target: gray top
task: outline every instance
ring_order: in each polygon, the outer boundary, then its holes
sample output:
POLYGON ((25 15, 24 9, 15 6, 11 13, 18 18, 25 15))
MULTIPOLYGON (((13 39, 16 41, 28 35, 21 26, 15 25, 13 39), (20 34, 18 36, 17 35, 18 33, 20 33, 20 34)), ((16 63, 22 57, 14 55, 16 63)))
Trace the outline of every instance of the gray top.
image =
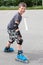
POLYGON ((14 28, 15 21, 18 21, 19 22, 18 26, 19 25, 22 19, 22 17, 18 11, 17 13, 12 19, 8 25, 7 27, 8 29, 13 30, 14 28))

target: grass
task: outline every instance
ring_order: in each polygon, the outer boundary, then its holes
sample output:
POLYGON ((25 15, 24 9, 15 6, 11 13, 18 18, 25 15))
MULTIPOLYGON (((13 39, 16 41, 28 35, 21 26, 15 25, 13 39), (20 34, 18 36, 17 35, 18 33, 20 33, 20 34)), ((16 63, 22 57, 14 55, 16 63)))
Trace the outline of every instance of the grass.
POLYGON ((1 5, 0 10, 17 10, 18 9, 17 5, 16 7, 12 6, 7 7, 9 6, 5 7, 7 6, 2 6, 1 5))
POLYGON ((34 9, 32 10, 38 9, 36 10, 41 9, 43 9, 43 6, 32 6, 34 7, 29 7, 26 9, 34 9))
MULTIPOLYGON (((1 5, 0 10, 17 10, 18 8, 18 6, 13 7, 15 6, 8 6, 10 7, 6 6, 8 7, 4 6, 2 6, 1 5)), ((33 10, 38 9, 36 10, 40 9, 43 9, 43 6, 34 6, 32 7, 27 7, 27 10, 33 10)))

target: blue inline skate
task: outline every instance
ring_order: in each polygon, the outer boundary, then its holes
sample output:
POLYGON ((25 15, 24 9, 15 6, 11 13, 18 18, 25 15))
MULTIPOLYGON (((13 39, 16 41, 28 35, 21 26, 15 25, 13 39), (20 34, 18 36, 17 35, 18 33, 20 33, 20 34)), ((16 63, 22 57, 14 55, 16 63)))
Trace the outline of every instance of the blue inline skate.
POLYGON ((10 48, 5 47, 4 50, 4 52, 14 52, 14 49, 9 47, 10 48))
POLYGON ((19 61, 25 63, 29 63, 29 59, 25 56, 24 57, 23 53, 19 53, 21 54, 17 54, 16 59, 16 61, 19 61))

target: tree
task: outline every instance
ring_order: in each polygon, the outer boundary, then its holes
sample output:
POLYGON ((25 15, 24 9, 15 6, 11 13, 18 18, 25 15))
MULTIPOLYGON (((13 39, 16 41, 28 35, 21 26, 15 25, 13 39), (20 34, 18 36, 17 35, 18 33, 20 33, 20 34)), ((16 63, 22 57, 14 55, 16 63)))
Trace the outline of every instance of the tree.
POLYGON ((17 5, 21 2, 25 2, 27 5, 28 6, 40 5, 42 5, 43 3, 42 4, 43 0, 0 0, 0 6, 4 5, 5 6, 19 6, 17 5))
POLYGON ((42 5, 42 0, 38 0, 38 5, 42 5))
POLYGON ((42 7, 43 5, 43 0, 42 1, 42 7))

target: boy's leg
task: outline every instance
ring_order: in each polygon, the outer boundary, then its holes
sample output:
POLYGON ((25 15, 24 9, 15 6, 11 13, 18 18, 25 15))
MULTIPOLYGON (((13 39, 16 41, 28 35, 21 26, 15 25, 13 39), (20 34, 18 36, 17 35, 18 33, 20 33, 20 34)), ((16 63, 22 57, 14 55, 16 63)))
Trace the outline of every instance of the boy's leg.
POLYGON ((12 48, 10 48, 10 46, 14 41, 14 34, 11 34, 15 32, 11 31, 8 30, 9 37, 9 41, 8 41, 4 50, 6 52, 13 52, 15 50, 12 48), (9 34, 9 32, 10 32, 10 33, 9 34))
POLYGON ((22 45, 17 44, 17 50, 22 50, 22 45))
POLYGON ((11 44, 12 43, 7 42, 6 47, 9 48, 11 44))
POLYGON ((23 41, 22 36, 19 30, 19 34, 17 33, 16 32, 17 36, 17 48, 18 52, 16 58, 16 60, 25 62, 29 62, 28 61, 27 57, 23 54, 22 45, 23 41))
POLYGON ((13 52, 15 50, 9 46, 12 44, 8 42, 4 50, 4 52, 13 52))
POLYGON ((22 36, 20 36, 22 37, 18 36, 17 45, 18 54, 20 50, 21 52, 22 50, 22 45, 23 41, 22 36))
POLYGON ((7 48, 11 46, 11 43, 12 45, 14 41, 13 38, 10 38, 6 45, 7 48))
POLYGON ((19 60, 25 62, 28 60, 26 56, 25 58, 25 55, 23 55, 22 45, 23 41, 22 37, 19 37, 18 35, 17 44, 17 48, 18 52, 16 58, 16 60, 19 60))
POLYGON ((18 41, 17 42, 17 50, 22 50, 22 45, 23 41, 22 37, 19 37, 18 41))

